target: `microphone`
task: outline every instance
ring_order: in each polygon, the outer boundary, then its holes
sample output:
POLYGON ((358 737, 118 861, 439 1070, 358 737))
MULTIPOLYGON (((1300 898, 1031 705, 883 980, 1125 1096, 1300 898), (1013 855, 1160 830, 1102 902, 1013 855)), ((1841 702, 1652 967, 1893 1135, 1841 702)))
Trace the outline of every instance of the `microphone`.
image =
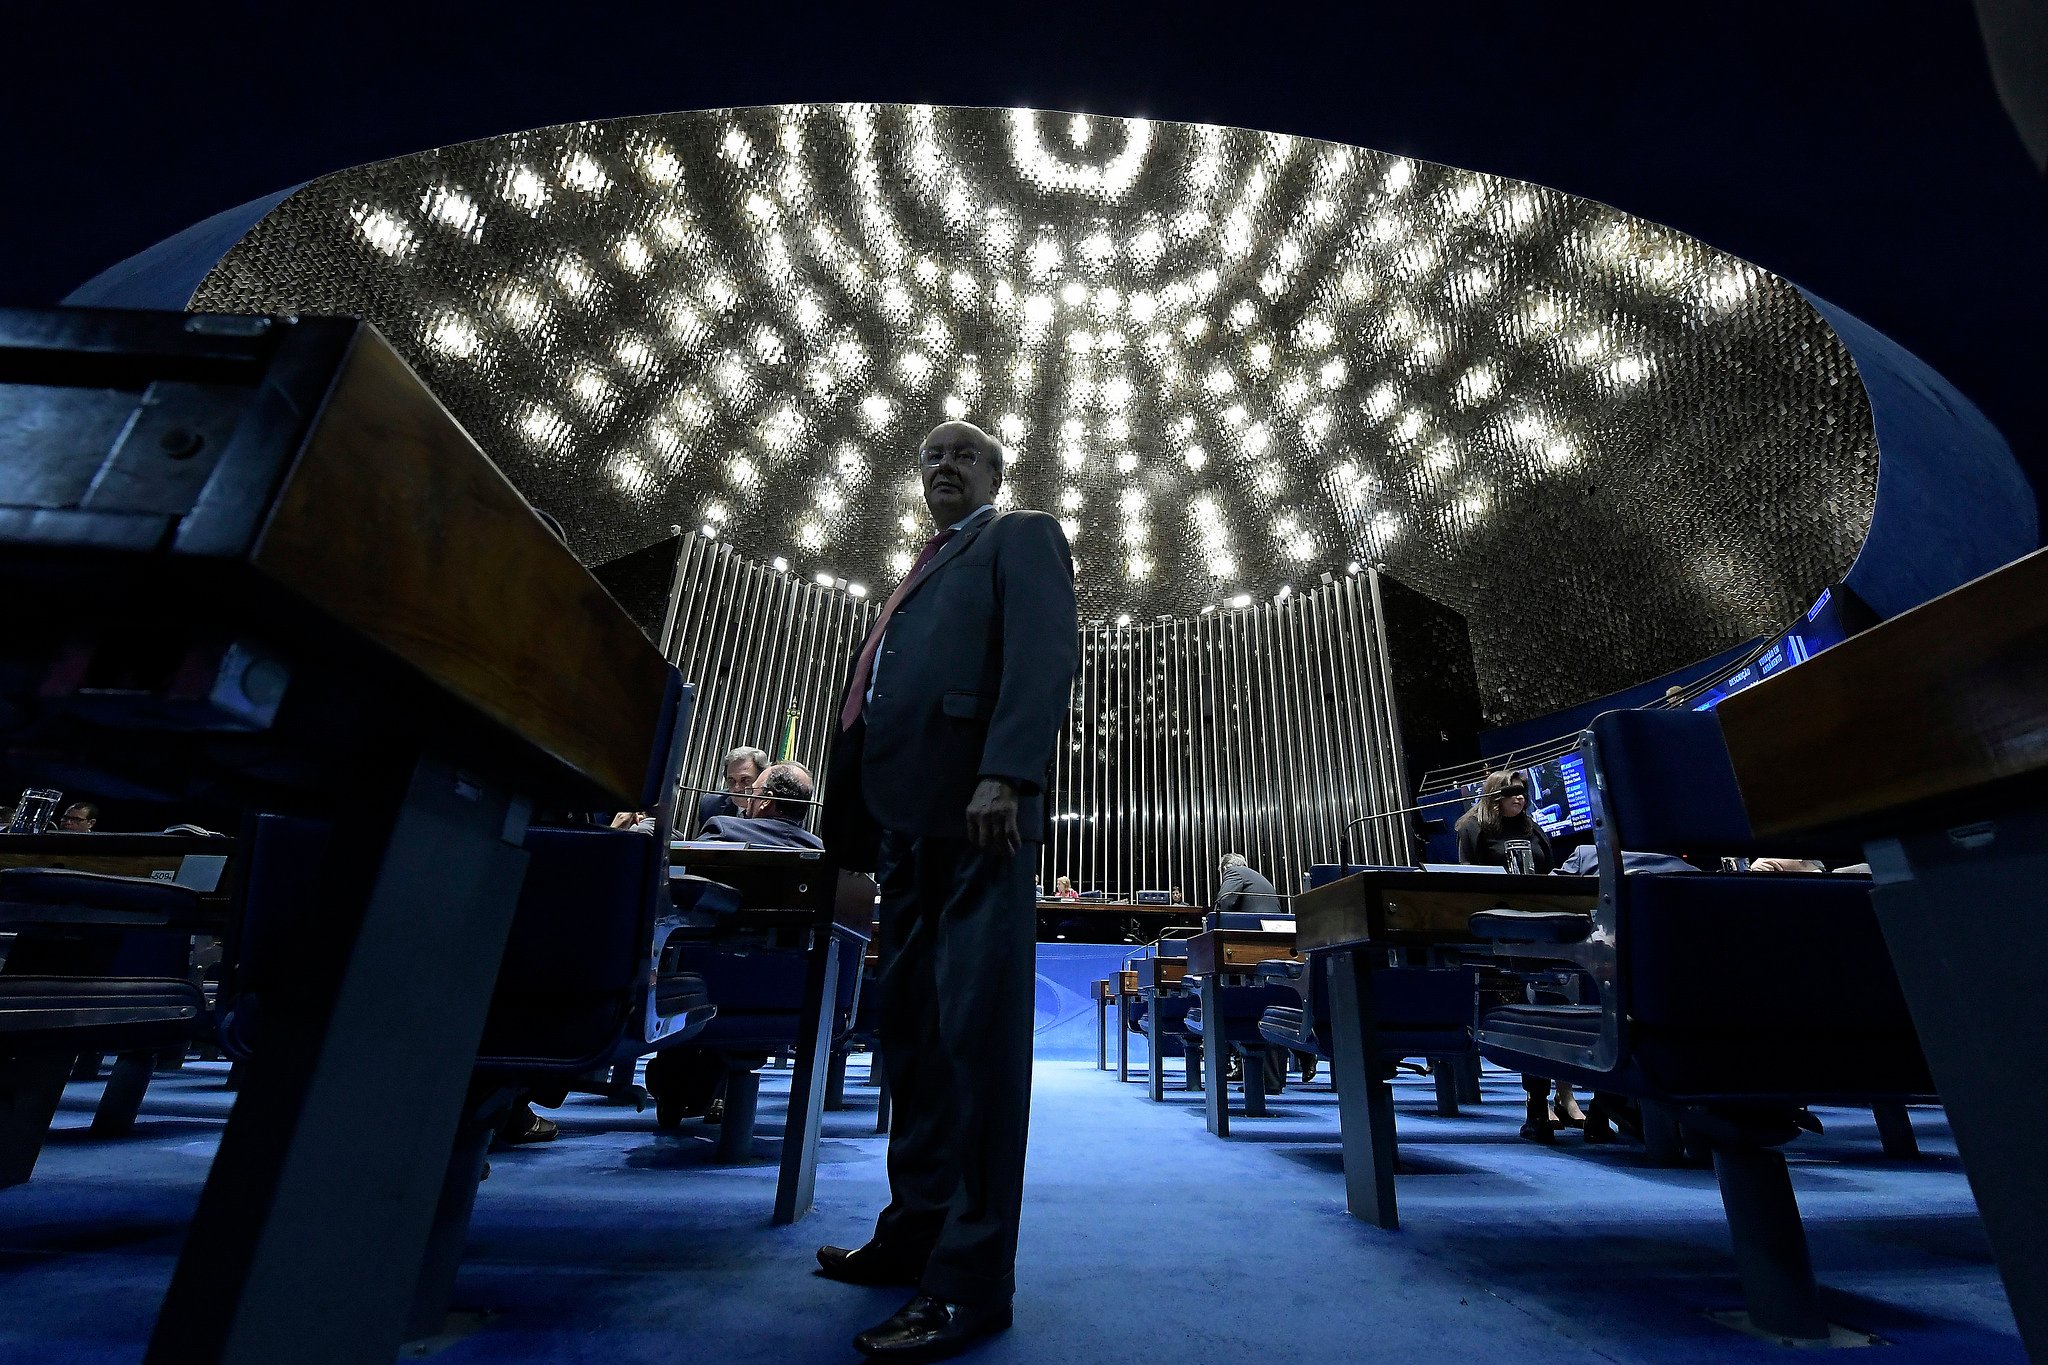
POLYGON ((1416 805, 1370 812, 1355 818, 1346 824, 1340 837, 1340 861, 1347 866, 1350 862, 1349 848, 1352 830, 1369 821, 1386 818, 1397 815, 1416 813, 1433 807, 1426 805, 1416 805))

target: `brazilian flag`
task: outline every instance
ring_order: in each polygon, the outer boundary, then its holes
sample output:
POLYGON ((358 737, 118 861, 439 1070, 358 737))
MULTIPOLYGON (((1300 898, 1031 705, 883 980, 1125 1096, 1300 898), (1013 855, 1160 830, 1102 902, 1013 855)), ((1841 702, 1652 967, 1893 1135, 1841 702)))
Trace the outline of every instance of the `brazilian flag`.
POLYGON ((775 752, 775 762, 792 761, 795 757, 798 727, 801 715, 797 702, 793 699, 789 704, 783 720, 775 752))

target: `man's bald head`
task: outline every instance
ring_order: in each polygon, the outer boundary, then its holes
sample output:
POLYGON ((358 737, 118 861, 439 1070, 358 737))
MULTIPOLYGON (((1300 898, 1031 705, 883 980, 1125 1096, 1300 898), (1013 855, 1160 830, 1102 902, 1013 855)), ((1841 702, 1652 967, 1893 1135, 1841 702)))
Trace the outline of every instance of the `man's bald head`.
POLYGON ((919 469, 926 501, 939 528, 952 525, 980 507, 992 502, 1002 482, 1005 453, 1001 444, 973 423, 955 420, 942 423, 929 433, 919 448, 919 469))

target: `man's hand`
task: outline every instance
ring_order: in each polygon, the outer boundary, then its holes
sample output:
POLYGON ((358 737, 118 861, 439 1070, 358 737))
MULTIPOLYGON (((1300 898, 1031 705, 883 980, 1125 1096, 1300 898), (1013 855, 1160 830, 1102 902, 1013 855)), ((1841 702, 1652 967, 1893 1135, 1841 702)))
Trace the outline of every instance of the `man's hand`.
POLYGON ((1017 824, 1018 796, 1015 788, 1008 782, 994 778, 984 778, 979 783, 966 809, 969 840, 982 850, 1014 855, 1022 845, 1017 824))
POLYGON ((616 813, 609 825, 611 829, 629 829, 640 820, 647 817, 645 812, 628 811, 616 813))

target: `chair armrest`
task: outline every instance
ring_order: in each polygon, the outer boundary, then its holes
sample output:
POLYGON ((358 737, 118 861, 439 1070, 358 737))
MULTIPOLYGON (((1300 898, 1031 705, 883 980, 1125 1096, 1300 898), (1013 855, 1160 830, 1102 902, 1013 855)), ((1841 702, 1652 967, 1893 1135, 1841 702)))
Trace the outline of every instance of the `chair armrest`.
MULTIPOLYGON (((141 929, 162 929, 172 927, 174 917, 165 910, 125 910, 106 907, 74 905, 47 905, 0 902, 0 931, 18 931, 42 927, 118 931, 141 929)), ((177 917, 181 928, 184 917, 177 917)))

